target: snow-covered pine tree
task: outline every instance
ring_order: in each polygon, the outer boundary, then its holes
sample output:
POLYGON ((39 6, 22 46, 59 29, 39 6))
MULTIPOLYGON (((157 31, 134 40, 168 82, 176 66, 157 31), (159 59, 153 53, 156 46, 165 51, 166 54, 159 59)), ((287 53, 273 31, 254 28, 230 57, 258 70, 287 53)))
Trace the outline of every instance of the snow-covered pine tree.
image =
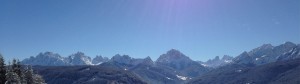
POLYGON ((34 74, 33 71, 32 66, 28 65, 27 67, 26 65, 26 68, 24 72, 24 77, 26 81, 27 84, 46 84, 44 79, 42 78, 43 77, 37 74, 34 74))
POLYGON ((19 76, 14 72, 13 73, 12 65, 11 67, 9 63, 8 69, 6 74, 6 78, 7 82, 6 80, 5 84, 21 84, 19 76))
POLYGON ((29 65, 28 65, 25 70, 24 73, 25 79, 27 82, 27 84, 34 84, 33 73, 32 67, 29 65))
POLYGON ((20 61, 15 59, 13 59, 12 68, 13 72, 14 72, 20 77, 22 74, 20 61))
POLYGON ((42 78, 43 77, 37 74, 35 74, 33 75, 34 83, 35 84, 46 84, 44 79, 42 78))
POLYGON ((28 84, 26 78, 25 79, 25 74, 22 70, 22 73, 20 77, 20 80, 21 84, 28 84))
POLYGON ((3 57, 0 53, 0 84, 4 84, 6 80, 6 73, 5 62, 3 57))

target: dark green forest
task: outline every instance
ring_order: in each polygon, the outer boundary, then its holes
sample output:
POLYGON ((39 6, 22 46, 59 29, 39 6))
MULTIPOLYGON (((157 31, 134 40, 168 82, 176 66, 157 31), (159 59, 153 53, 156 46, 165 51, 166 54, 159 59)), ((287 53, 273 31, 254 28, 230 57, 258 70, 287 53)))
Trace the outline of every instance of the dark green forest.
POLYGON ((5 65, 5 61, 2 55, 0 53, 0 84, 46 84, 43 78, 39 75, 34 73, 34 72, 31 66, 29 65, 21 65, 20 61, 16 59, 13 59, 11 63, 9 60, 8 65, 6 63, 5 65))

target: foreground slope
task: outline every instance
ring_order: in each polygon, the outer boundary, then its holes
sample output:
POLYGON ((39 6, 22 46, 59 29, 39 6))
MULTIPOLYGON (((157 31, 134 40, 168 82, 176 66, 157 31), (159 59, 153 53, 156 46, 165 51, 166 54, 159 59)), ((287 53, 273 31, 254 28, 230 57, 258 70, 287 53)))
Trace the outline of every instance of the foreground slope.
POLYGON ((132 73, 127 71, 114 69, 106 67, 92 66, 53 66, 49 67, 45 66, 35 66, 34 69, 36 71, 41 75, 42 75, 47 83, 48 84, 146 84, 144 81, 132 73))
POLYGON ((281 61, 280 61, 263 65, 259 66, 255 66, 239 64, 235 64, 224 66, 209 72, 202 76, 194 79, 189 82, 188 84, 299 84, 300 82, 300 65, 300 59, 291 59, 293 60, 281 61))

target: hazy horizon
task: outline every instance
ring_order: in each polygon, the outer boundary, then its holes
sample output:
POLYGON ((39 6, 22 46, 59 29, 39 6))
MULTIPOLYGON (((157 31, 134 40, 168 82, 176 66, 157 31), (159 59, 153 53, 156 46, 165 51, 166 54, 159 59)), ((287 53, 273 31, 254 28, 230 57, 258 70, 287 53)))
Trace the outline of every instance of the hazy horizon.
POLYGON ((18 1, 12 0, 4 0, 0 2, 0 53, 8 60, 15 58, 23 59, 31 56, 35 56, 41 52, 49 51, 57 53, 64 57, 68 56, 79 51, 83 52, 88 56, 94 57, 100 55, 110 58, 116 54, 125 54, 135 58, 144 58, 148 56, 155 60, 162 54, 171 49, 176 49, 188 56, 193 60, 205 61, 212 58, 225 55, 236 56, 240 54, 244 51, 248 51, 255 48, 268 43, 276 46, 288 41, 298 44, 300 43, 300 0, 242 0, 228 0, 224 1, 220 0, 132 0, 96 0, 82 1, 66 0, 62 1, 58 0, 45 1, 35 0, 18 1))

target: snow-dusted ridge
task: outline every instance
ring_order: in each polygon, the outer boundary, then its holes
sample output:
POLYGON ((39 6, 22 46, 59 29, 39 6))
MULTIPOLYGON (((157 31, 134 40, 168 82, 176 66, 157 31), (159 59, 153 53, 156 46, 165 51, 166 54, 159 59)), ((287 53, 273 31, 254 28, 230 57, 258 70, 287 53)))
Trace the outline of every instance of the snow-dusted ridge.
POLYGON ((78 52, 67 57, 63 57, 56 53, 50 52, 43 52, 45 53, 41 53, 34 57, 32 56, 29 58, 27 58, 20 62, 23 64, 34 65, 51 66, 65 66, 82 65, 98 65, 109 60, 107 57, 97 56, 93 59, 92 59, 88 56, 87 56, 83 53, 82 52, 78 52))

